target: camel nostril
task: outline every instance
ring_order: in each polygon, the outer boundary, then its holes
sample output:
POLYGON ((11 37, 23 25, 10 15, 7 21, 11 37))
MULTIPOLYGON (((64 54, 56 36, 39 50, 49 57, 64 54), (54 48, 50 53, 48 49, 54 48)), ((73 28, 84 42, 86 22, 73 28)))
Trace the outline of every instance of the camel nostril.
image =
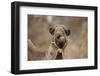
POLYGON ((57 39, 61 38, 60 37, 60 36, 61 35, 57 36, 57 39))

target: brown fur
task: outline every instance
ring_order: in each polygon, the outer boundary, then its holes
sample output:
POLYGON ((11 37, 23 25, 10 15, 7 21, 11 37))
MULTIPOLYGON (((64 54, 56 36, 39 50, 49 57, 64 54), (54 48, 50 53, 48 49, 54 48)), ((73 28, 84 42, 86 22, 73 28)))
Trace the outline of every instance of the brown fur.
POLYGON ((68 36, 68 34, 67 36, 65 30, 66 30, 68 29, 63 26, 58 26, 56 27, 55 28, 53 32, 52 29, 50 33, 53 35, 53 37, 50 44, 49 48, 46 54, 48 60, 49 59, 63 59, 64 54, 64 50, 68 42, 68 38, 67 40, 68 36), (54 34, 52 34, 52 33, 53 33, 54 34), (61 44, 61 45, 60 46, 60 44, 61 44))

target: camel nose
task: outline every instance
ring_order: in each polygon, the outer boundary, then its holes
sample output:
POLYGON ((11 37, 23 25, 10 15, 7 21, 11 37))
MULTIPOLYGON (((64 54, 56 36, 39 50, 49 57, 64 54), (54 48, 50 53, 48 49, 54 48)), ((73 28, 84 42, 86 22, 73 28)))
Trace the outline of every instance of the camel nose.
POLYGON ((58 40, 60 37, 60 35, 58 35, 57 38, 58 40))
POLYGON ((66 39, 63 37, 58 38, 62 41, 64 41, 66 39))

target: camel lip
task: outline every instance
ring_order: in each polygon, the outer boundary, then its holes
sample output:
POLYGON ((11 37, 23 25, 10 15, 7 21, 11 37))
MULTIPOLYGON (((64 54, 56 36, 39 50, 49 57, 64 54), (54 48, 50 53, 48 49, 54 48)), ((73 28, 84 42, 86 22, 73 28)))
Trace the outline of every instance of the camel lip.
POLYGON ((67 41, 67 40, 60 42, 56 42, 56 41, 55 39, 56 46, 61 49, 63 49, 67 41))
POLYGON ((57 45, 60 49, 64 47, 65 43, 62 42, 62 43, 57 44, 57 45))

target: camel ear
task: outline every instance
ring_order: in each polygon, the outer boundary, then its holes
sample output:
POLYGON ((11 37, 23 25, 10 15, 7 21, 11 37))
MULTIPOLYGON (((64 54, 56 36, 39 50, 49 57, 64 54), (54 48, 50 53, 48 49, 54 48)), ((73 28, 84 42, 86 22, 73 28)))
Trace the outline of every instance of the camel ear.
POLYGON ((70 30, 65 30, 66 35, 68 36, 72 33, 71 32, 70 30))
POLYGON ((54 34, 55 29, 52 27, 48 29, 50 30, 49 31, 51 35, 55 35, 54 34))

